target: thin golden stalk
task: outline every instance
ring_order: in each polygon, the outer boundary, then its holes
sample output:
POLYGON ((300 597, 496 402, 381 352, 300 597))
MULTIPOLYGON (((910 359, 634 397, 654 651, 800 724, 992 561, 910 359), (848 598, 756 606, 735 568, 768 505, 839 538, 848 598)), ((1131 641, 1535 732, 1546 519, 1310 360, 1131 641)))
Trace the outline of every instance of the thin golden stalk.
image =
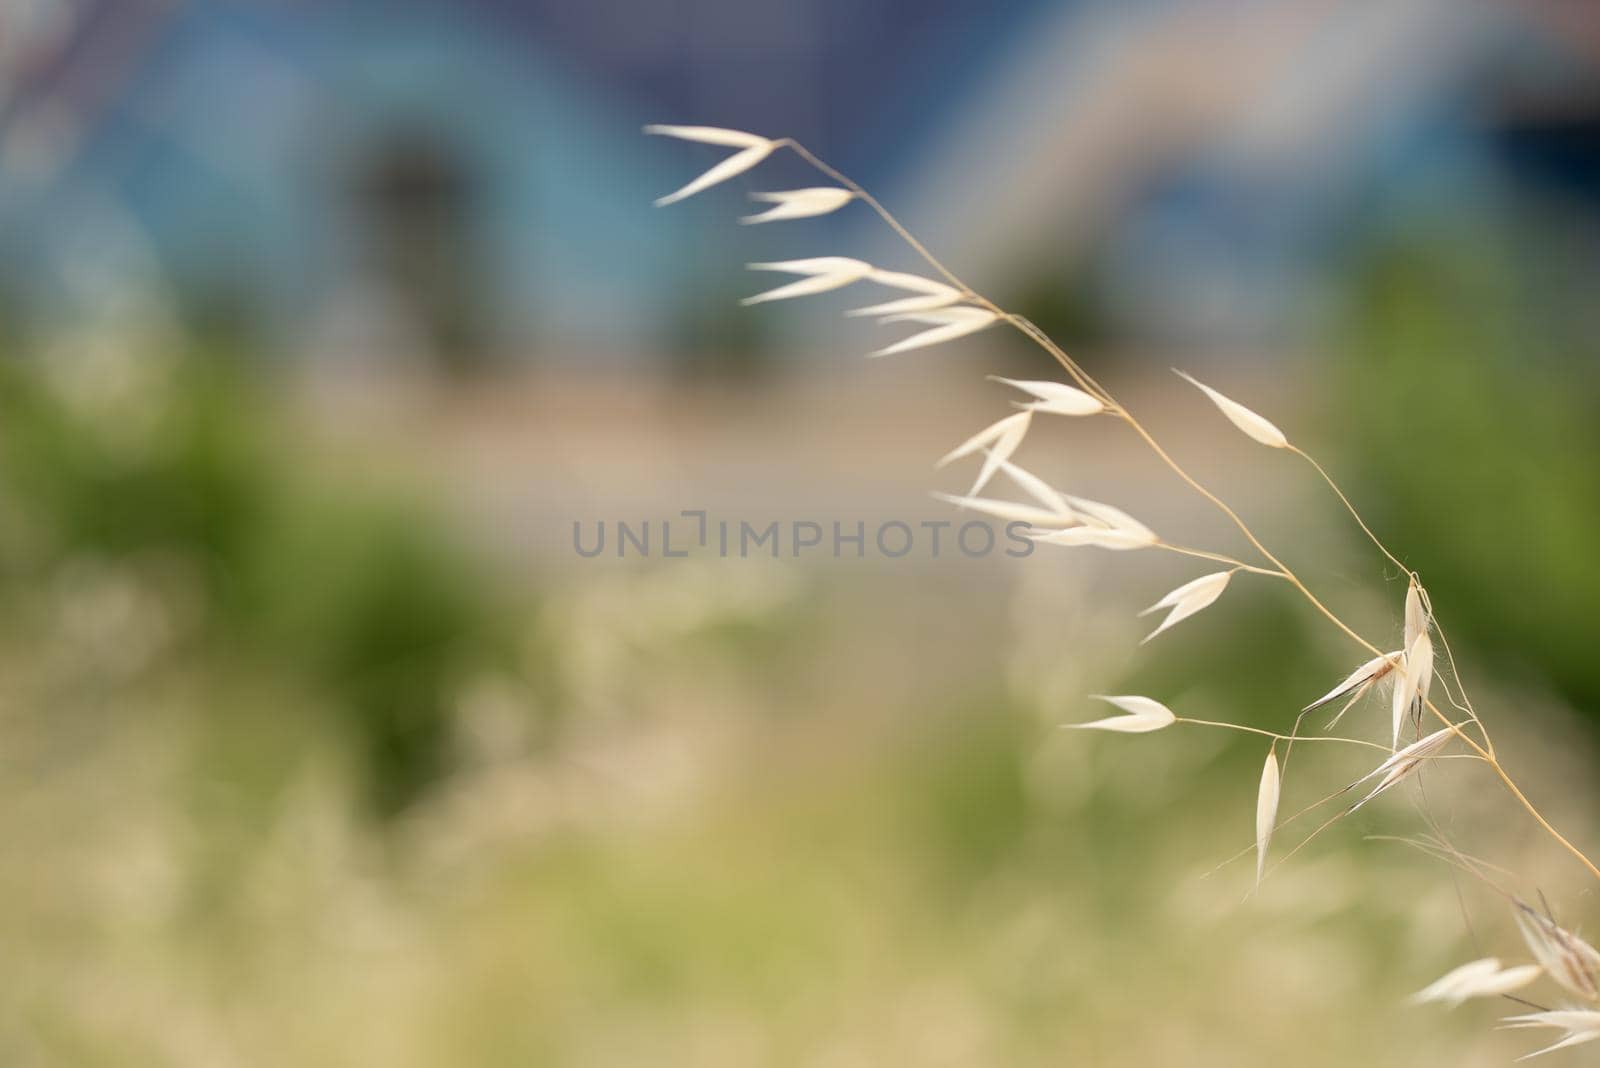
MULTIPOLYGON (((1182 467, 1141 423, 1049 336, 1023 316, 1007 311, 965 283, 929 251, 875 196, 791 138, 778 141, 820 172, 843 185, 869 206, 914 252, 970 300, 1004 320, 1051 355, 1083 390, 1102 400, 1110 414, 1123 420, 1174 474, 1226 516, 1254 548, 1273 565, 1279 575, 1336 628, 1377 657, 1385 654, 1336 615, 1287 565, 1264 544, 1236 511, 1182 467)), ((1600 867, 1549 822, 1498 762, 1486 727, 1469 708, 1471 720, 1483 735, 1483 744, 1470 737, 1429 699, 1425 706, 1495 772, 1504 786, 1545 832, 1600 880, 1600 867)), ((1366 533, 1388 558, 1404 570, 1404 566, 1383 546, 1327 472, 1306 453, 1293 449, 1317 469, 1366 533)), ((1290 856, 1305 845, 1304 841, 1291 850, 1290 856)), ((1324 827, 1312 833, 1313 839, 1324 827)))

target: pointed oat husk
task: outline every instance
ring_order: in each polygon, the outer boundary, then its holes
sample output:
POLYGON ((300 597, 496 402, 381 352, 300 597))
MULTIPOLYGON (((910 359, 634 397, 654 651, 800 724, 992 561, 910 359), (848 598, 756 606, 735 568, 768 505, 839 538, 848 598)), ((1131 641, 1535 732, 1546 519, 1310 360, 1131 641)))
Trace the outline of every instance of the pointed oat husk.
POLYGON ((1403 660, 1401 677, 1395 688, 1392 707, 1393 721, 1393 746, 1398 749, 1398 742, 1406 717, 1419 710, 1426 701, 1433 673, 1433 643, 1424 629, 1409 647, 1403 660))
POLYGON ((1309 712, 1359 690, 1364 692, 1366 688, 1388 675, 1403 658, 1403 650, 1375 657, 1360 666, 1326 694, 1304 707, 1302 713, 1309 712))
POLYGON ((1354 812, 1378 796, 1406 779, 1448 743, 1455 734, 1453 727, 1445 727, 1392 754, 1375 769, 1351 785, 1355 786, 1378 777, 1379 783, 1363 798, 1351 807, 1350 812, 1354 812))
POLYGON ((687 198, 705 189, 732 178, 756 166, 776 149, 777 142, 744 132, 712 127, 691 126, 651 125, 644 128, 644 133, 728 147, 737 147, 742 150, 721 161, 678 190, 655 201, 656 207, 665 206, 687 198))
POLYGON ((1286 436, 1274 424, 1248 408, 1200 382, 1185 372, 1177 371, 1180 376, 1204 392, 1231 422, 1249 437, 1265 445, 1276 448, 1285 448, 1289 445, 1286 436))
POLYGON ((931 312, 953 304, 966 296, 959 289, 936 280, 896 270, 875 270, 867 276, 867 280, 895 289, 906 289, 921 296, 907 297, 844 312, 852 317, 867 315, 900 315, 911 312, 931 312))
POLYGON ((1256 884, 1259 888, 1265 871, 1265 864, 1271 838, 1274 831, 1281 790, 1280 768, 1275 753, 1275 743, 1269 750, 1263 770, 1258 791, 1255 828, 1257 857, 1256 884))
POLYGON ((1046 534, 1028 533, 1028 537, 1035 542, 1072 547, 1094 547, 1122 551, 1146 548, 1156 543, 1153 538, 1146 538, 1127 532, 1091 526, 1076 526, 1046 534))
POLYGON ((933 328, 920 332, 888 346, 867 354, 872 357, 880 357, 936 345, 972 334, 993 324, 999 317, 986 309, 968 306, 956 306, 925 311, 904 313, 886 317, 883 322, 913 322, 931 324, 933 328))
POLYGON ((869 277, 872 282, 894 288, 933 295, 948 295, 961 296, 960 291, 943 282, 923 276, 905 272, 875 269, 869 277))
POLYGON ((1324 731, 1331 731, 1335 729, 1346 713, 1372 689, 1375 683, 1368 682, 1357 687, 1346 702, 1324 727, 1324 731))
MULTIPOLYGON (((1030 421, 1026 419, 1009 425, 1003 433, 996 438, 993 444, 986 449, 983 463, 974 485, 969 491, 969 496, 974 496, 985 487, 1002 464, 1007 462, 1020 446, 1028 430, 1030 421)), ((1026 416, 1030 413, 1019 413, 1026 416)))
POLYGON ((872 269, 871 265, 862 261, 845 257, 819 257, 789 261, 751 263, 746 265, 749 270, 774 271, 808 276, 798 281, 742 299, 741 304, 750 305, 823 293, 849 285, 865 277, 872 269))
POLYGON ((964 295, 962 291, 946 283, 909 273, 875 269, 867 276, 867 280, 883 286, 911 291, 919 295, 890 301, 845 312, 850 317, 872 316, 885 316, 936 310, 957 303, 964 295))
MULTIPOLYGON (((1025 434, 1031 419, 1031 413, 1021 412, 1003 418, 981 430, 949 452, 935 463, 935 468, 941 468, 956 460, 972 454, 992 445, 996 445, 1001 439, 1013 434, 1025 434)), ((1002 458, 1009 458, 1009 454, 1002 458)))
POLYGON ((1143 733, 1163 729, 1176 721, 1176 717, 1166 706, 1150 698, 1132 695, 1114 696, 1094 695, 1094 699, 1105 701, 1120 709, 1125 714, 1088 722, 1062 725, 1074 729, 1096 729, 1127 733, 1143 733))
POLYGON ((1051 487, 1040 478, 1017 465, 1008 461, 1001 461, 998 469, 1012 480, 1017 486, 1051 511, 1065 517, 1073 517, 1073 513, 1062 494, 1051 487))
POLYGON ((991 375, 990 380, 1006 384, 1032 395, 1036 400, 1026 406, 1033 411, 1070 416, 1086 416, 1104 412, 1105 406, 1099 399, 1084 391, 1062 383, 1050 381, 1031 381, 1017 380, 991 375))
POLYGON ((1593 1041, 1600 1037, 1600 1012, 1593 1010, 1564 1009, 1543 1011, 1504 1018, 1501 1027, 1509 1029, 1552 1027, 1566 1031, 1565 1036, 1553 1044, 1518 1058, 1518 1061, 1524 1061, 1561 1049, 1593 1041))
POLYGON ((1433 644, 1428 633, 1425 629, 1418 637, 1413 649, 1407 658, 1407 666, 1413 668, 1416 679, 1416 699, 1419 713, 1428 701, 1434 674, 1435 657, 1433 644))
POLYGON ((1503 1018, 1501 1022, 1506 1029, 1523 1029, 1535 1027, 1558 1027, 1570 1030, 1600 1029, 1600 1010, 1570 1009, 1546 1010, 1503 1018))
POLYGON ((1423 606, 1420 588, 1416 577, 1413 573, 1409 578, 1404 615, 1404 645, 1409 649, 1418 636, 1427 629, 1428 622, 1426 612, 1423 606))
POLYGON ((869 306, 850 310, 844 313, 848 317, 886 316, 935 310, 949 306, 959 300, 959 294, 954 291, 949 296, 933 294, 901 298, 869 306))
POLYGON ((1144 544, 1152 544, 1159 539, 1150 528, 1124 511, 1109 504, 1079 497, 1067 496, 1068 504, 1097 523, 1111 530, 1128 535, 1144 544))
POLYGON ((1005 521, 1026 523, 1035 528, 1048 528, 1065 526, 1078 521, 1071 515, 1049 509, 997 499, 939 493, 933 493, 934 498, 959 507, 983 513, 1005 521))
POLYGON ((1536 979, 1544 970, 1538 965, 1532 964, 1502 969, 1497 958, 1485 958, 1457 967, 1411 997, 1413 1003, 1438 1002, 1452 1008, 1471 998, 1507 994, 1523 988, 1536 979))
POLYGON ((1224 571, 1202 576, 1173 590, 1153 605, 1139 614, 1144 615, 1166 608, 1172 609, 1168 615, 1156 629, 1142 641, 1147 642, 1171 627, 1208 607, 1217 600, 1226 588, 1232 576, 1233 571, 1224 571))
POLYGON ((794 190, 751 193, 751 199, 776 205, 758 214, 742 217, 739 221, 744 224, 756 224, 824 215, 840 209, 856 197, 849 189, 834 187, 813 187, 794 190))
POLYGON ((747 269, 773 271, 805 275, 820 275, 846 272, 853 273, 859 271, 862 278, 874 270, 870 264, 854 258, 837 256, 822 256, 783 261, 773 261, 747 264, 747 269))
POLYGON ((652 124, 644 127, 645 134, 666 136, 689 141, 726 147, 747 148, 774 144, 769 139, 746 132, 706 126, 652 124))
POLYGON ((1600 953, 1584 940, 1519 900, 1513 900, 1514 915, 1525 941, 1534 957, 1558 984, 1570 992, 1592 1002, 1600 1000, 1600 953))

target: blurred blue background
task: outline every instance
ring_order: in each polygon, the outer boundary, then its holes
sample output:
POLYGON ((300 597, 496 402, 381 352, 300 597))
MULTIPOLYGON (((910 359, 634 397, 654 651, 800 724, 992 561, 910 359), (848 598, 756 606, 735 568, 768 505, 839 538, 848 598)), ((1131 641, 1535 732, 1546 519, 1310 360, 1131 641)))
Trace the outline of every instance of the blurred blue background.
MULTIPOLYGON (((1326 312, 1328 277, 1368 245, 1457 218, 1550 203, 1590 221, 1596 198, 1596 27, 1582 3, 997 3, 512 3, 199 3, 16 0, 4 14, 0 229, 12 315, 49 323, 93 314, 109 286, 225 308, 291 354, 402 346, 511 361, 649 360, 665 342, 700 344, 706 285, 736 286, 728 271, 756 240, 698 200, 675 212, 650 212, 648 202, 706 156, 637 136, 646 121, 699 122, 798 138, 905 210, 928 239, 997 287, 1073 304, 1115 335, 1192 346, 1295 341, 1326 312)), ((870 219, 853 215, 823 229, 838 244, 871 249, 870 219)), ((1588 280, 1553 271, 1544 284, 1577 289, 1588 280)))

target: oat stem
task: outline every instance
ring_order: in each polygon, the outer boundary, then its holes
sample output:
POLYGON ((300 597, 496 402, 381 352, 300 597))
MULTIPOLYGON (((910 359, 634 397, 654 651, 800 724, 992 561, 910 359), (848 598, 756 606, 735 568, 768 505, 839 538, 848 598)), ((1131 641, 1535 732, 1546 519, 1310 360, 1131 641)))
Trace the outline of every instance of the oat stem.
POLYGON ((1224 554, 1177 545, 1172 543, 1158 540, 1151 546, 1191 557, 1213 561, 1230 565, 1235 572, 1241 570, 1266 576, 1282 578, 1281 572, 1244 563, 1224 554))
POLYGON ((1388 746, 1362 739, 1333 736, 1296 737, 1260 728, 1223 721, 1213 721, 1183 716, 1177 716, 1174 723, 1219 728, 1254 734, 1282 741, 1318 742, 1323 743, 1330 742, 1356 745, 1379 750, 1387 754, 1393 753, 1388 746))
MULTIPOLYGON (((1167 548, 1282 577, 1314 608, 1344 634, 1377 657, 1385 654, 1342 620, 1287 565, 1268 548, 1229 505, 1187 472, 1160 444, 1144 426, 1048 335, 1023 316, 1009 312, 974 290, 933 255, 882 203, 858 183, 827 163, 792 138, 778 141, 820 172, 842 185, 870 207, 896 235, 964 296, 1004 320, 1055 358, 1080 387, 1105 403, 1108 413, 1123 420, 1173 473, 1225 515, 1276 571, 1250 567, 1227 557, 1171 546, 1167 548)), ((1425 706, 1478 756, 1487 763, 1515 799, 1552 838, 1600 880, 1600 868, 1576 846, 1560 833, 1525 795, 1497 759, 1487 729, 1469 707, 1469 715, 1483 736, 1482 744, 1471 738, 1429 699, 1425 706)), ((1289 446, 1319 472, 1373 542, 1395 565, 1405 568, 1376 537, 1322 466, 1300 449, 1289 446)), ((1236 725, 1208 724, 1235 728, 1292 741, 1291 737, 1236 725)), ((1324 829, 1326 824, 1290 851, 1290 857, 1324 829)), ((1179 719, 1197 724, 1203 721, 1179 719)))
POLYGON ((1324 467, 1312 456, 1291 443, 1286 448, 1298 455, 1313 467, 1340 501, 1371 542, 1376 546, 1385 557, 1405 574, 1411 575, 1411 570, 1391 552, 1370 528, 1353 504, 1324 467))

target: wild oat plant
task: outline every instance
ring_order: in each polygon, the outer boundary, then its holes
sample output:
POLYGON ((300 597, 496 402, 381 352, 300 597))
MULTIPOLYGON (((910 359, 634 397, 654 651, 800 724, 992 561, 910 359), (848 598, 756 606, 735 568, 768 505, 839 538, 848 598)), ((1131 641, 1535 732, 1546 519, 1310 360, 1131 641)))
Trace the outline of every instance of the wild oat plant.
MULTIPOLYGON (((744 299, 746 305, 810 296, 865 282, 910 294, 846 312, 886 324, 913 323, 924 328, 869 355, 886 356, 950 342, 998 324, 1017 330, 1050 355, 1069 381, 990 378, 1018 392, 1017 410, 972 435, 940 459, 939 467, 969 458, 981 461, 975 482, 965 495, 935 494, 957 507, 1027 525, 1027 537, 1046 545, 1176 553, 1222 567, 1173 589, 1146 611, 1167 613, 1146 642, 1216 602, 1241 574, 1285 584, 1363 651, 1364 661, 1336 685, 1303 708, 1287 735, 1244 725, 1183 717, 1147 695, 1101 696, 1117 713, 1069 728, 1148 734, 1178 723, 1251 733, 1268 740, 1256 810, 1256 884, 1268 873, 1267 858, 1274 831, 1328 805, 1333 813, 1295 848, 1438 760, 1459 759, 1483 763, 1543 831, 1599 879, 1600 869, 1539 812, 1498 759, 1493 740, 1462 686, 1451 649, 1422 584, 1377 538, 1326 469, 1266 417, 1179 371, 1240 431, 1263 446, 1292 453, 1306 461, 1387 559, 1408 576, 1402 648, 1385 652, 1355 630, 1324 603, 1227 503, 1191 475, 1111 392, 1033 323, 976 292, 944 265, 867 190, 793 140, 705 126, 651 125, 646 133, 737 150, 680 189, 655 201, 659 207, 675 203, 750 170, 779 150, 790 151, 834 184, 751 195, 769 207, 739 221, 752 224, 825 215, 858 201, 869 207, 938 277, 884 270, 855 258, 833 256, 748 264, 752 270, 799 276, 795 280, 744 299), (1011 461, 1036 417, 1107 418, 1122 423, 1182 481, 1234 524, 1260 558, 1254 563, 1168 540, 1116 506, 1063 493, 1011 461), (1310 741, 1371 748, 1375 765, 1367 774, 1286 819, 1278 819, 1284 771, 1292 746, 1310 741), (1333 733, 1352 706, 1376 693, 1389 695, 1392 727, 1387 743, 1333 733), (1338 704, 1323 734, 1300 734, 1306 715, 1338 704), (1020 501, 982 494, 1002 474, 1024 499, 1020 501), (1436 678, 1445 708, 1434 700, 1436 678)), ((1534 962, 1506 967, 1492 957, 1461 965, 1416 994, 1414 1001, 1455 1005, 1474 997, 1501 996, 1528 1010, 1505 1018, 1507 1028, 1551 1028, 1559 1037, 1529 1057, 1600 1039, 1600 951, 1496 882, 1501 870, 1459 851, 1437 827, 1409 843, 1474 875, 1505 899, 1534 962), (1529 988, 1542 978, 1560 989, 1563 1005, 1540 1005, 1529 988)))

